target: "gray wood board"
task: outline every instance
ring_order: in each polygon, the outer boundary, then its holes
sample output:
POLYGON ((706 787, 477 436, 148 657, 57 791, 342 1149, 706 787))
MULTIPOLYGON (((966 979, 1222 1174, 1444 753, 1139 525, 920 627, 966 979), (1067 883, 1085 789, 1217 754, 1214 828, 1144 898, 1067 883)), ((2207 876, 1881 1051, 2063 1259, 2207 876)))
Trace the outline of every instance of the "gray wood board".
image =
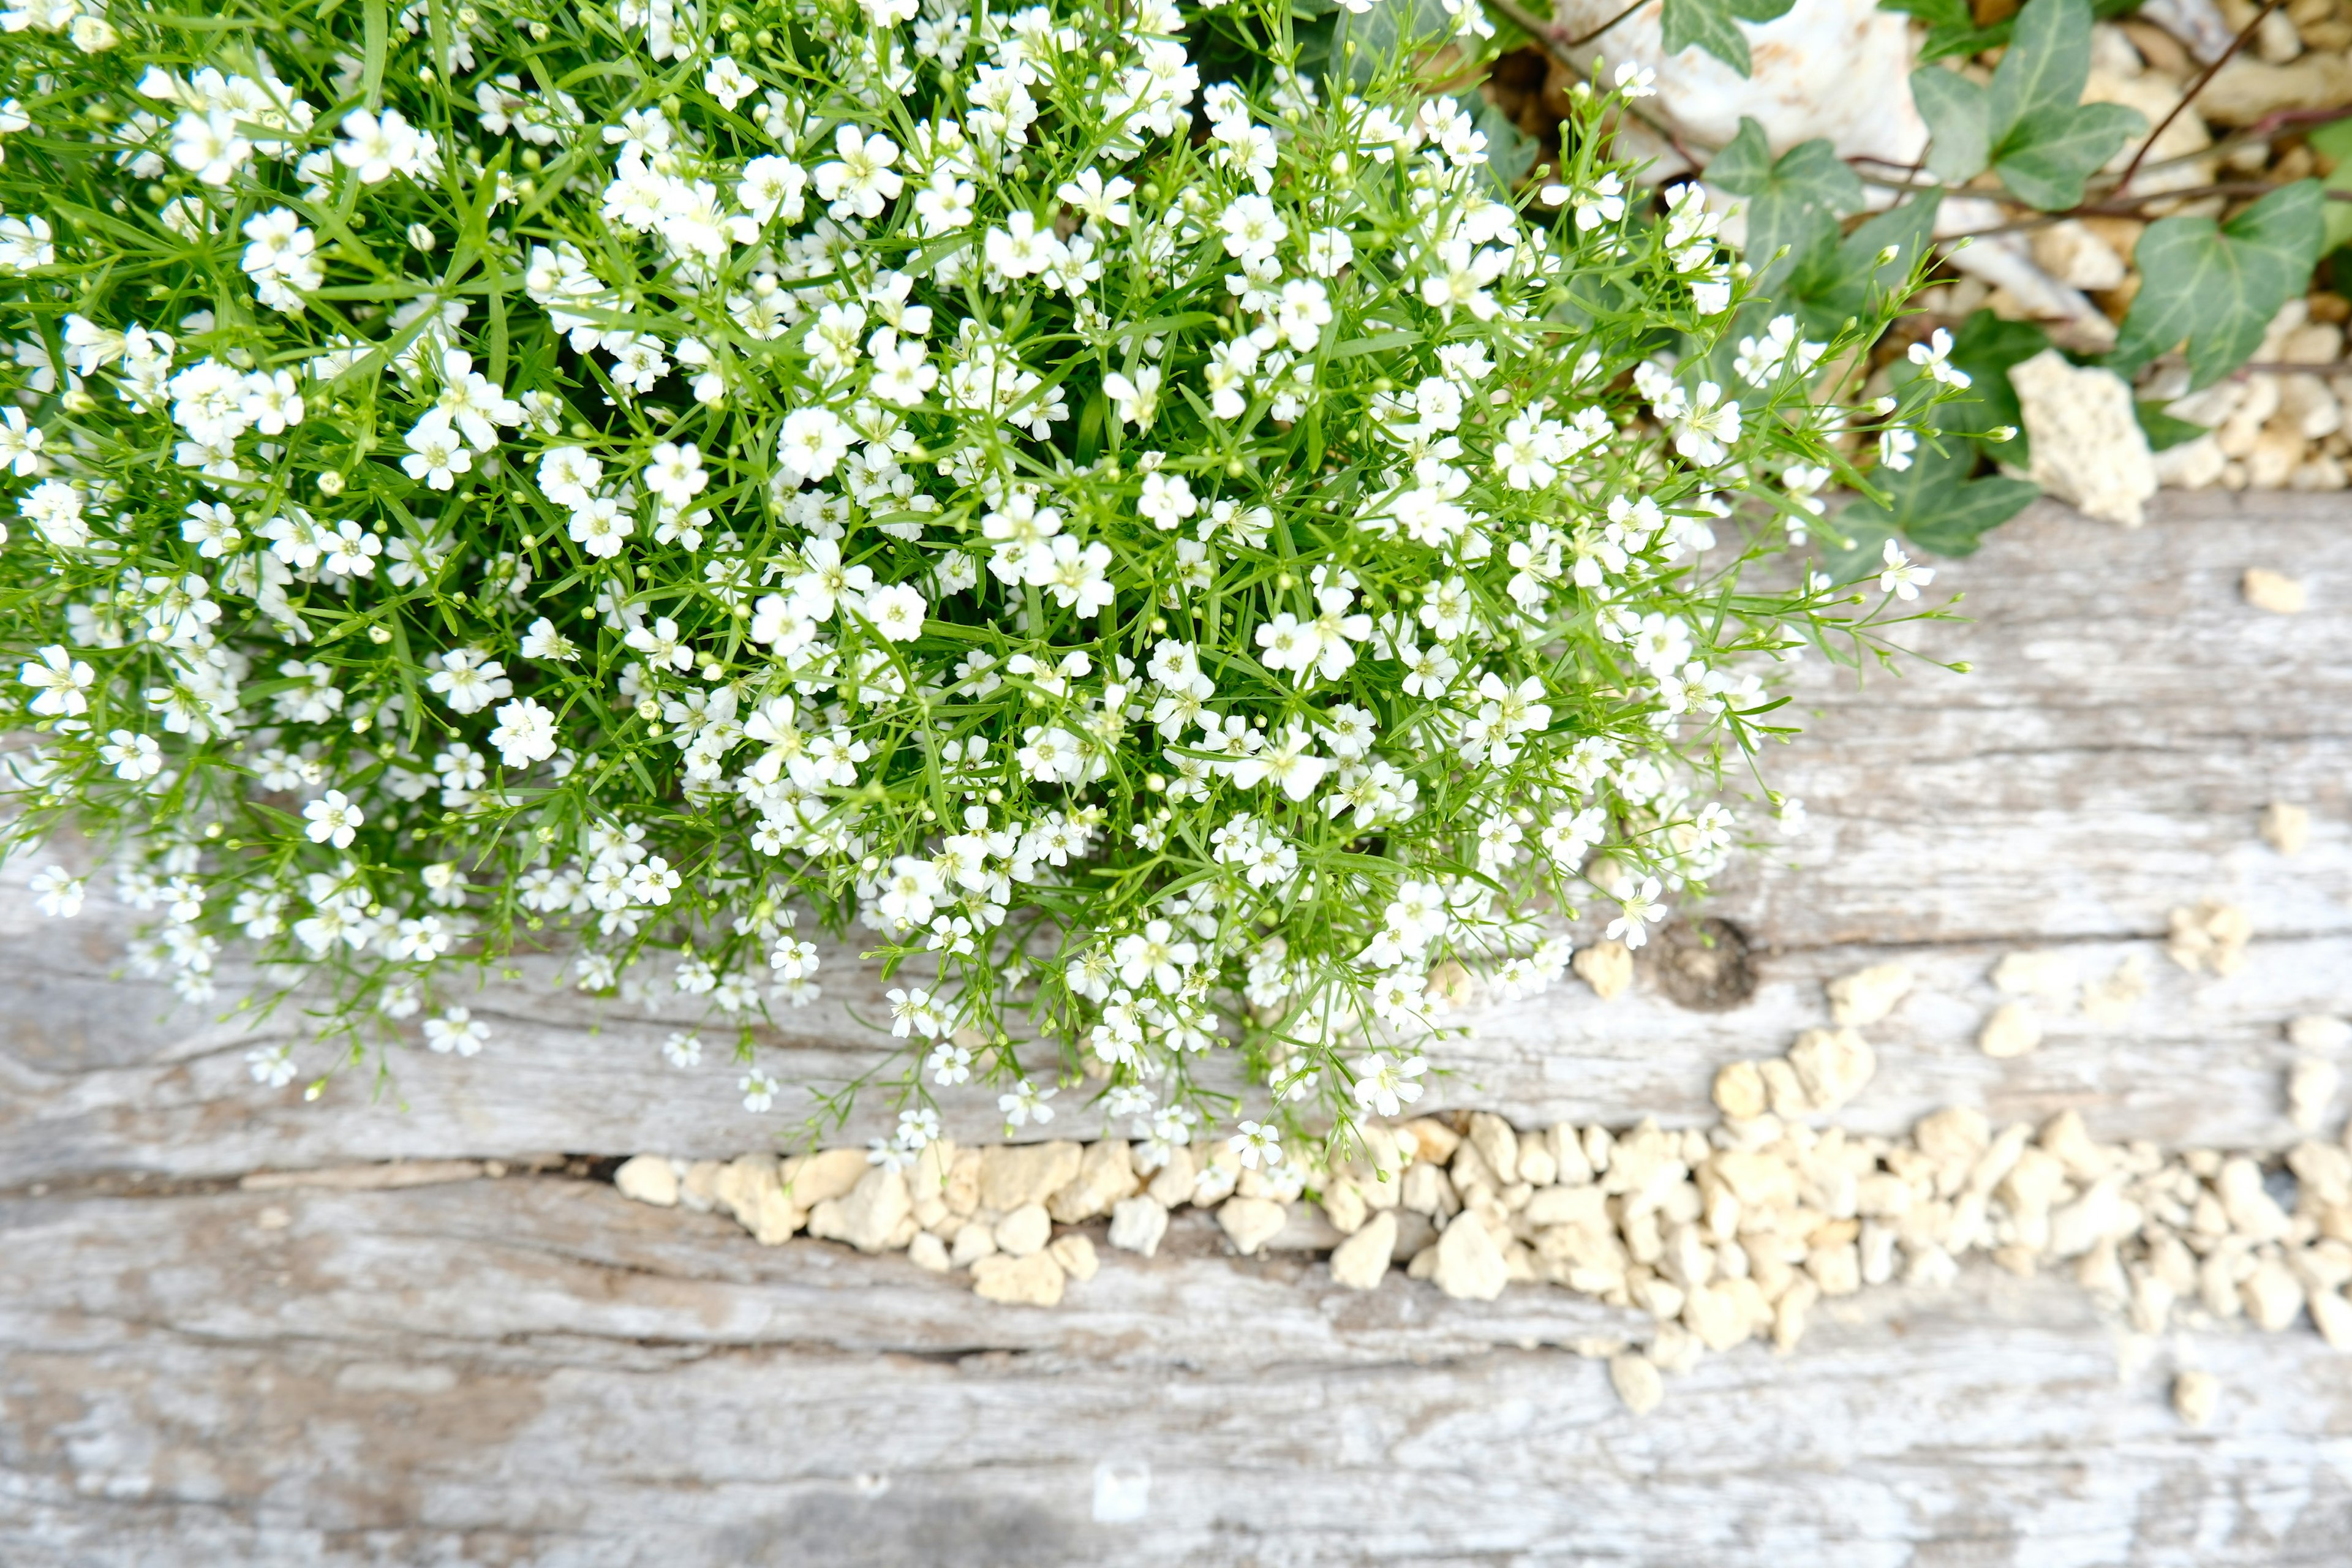
MULTIPOLYGON (((1665 1406, 1636 1420, 1566 1342, 1638 1325, 1561 1291, 1522 1288, 1482 1307, 1396 1279, 1369 1298, 1338 1291, 1304 1258, 1229 1259, 1197 1215, 1150 1262, 1116 1253, 1056 1310, 986 1307, 953 1279, 805 1241, 767 1251, 719 1219, 632 1206, 601 1185, 541 1175, 380 1192, 220 1190, 239 1174, 384 1159, 522 1158, 548 1150, 718 1154, 757 1146, 786 1119, 741 1112, 730 1068, 673 1073, 656 1047, 689 1011, 626 1012, 526 984, 492 988, 493 1047, 470 1061, 406 1054, 392 1106, 341 1082, 316 1106, 247 1079, 249 1037, 117 972, 129 917, 98 899, 78 923, 34 915, 16 862, 0 904, 0 1558, 47 1563, 2338 1563, 2352 1531, 2352 1367, 2305 1329, 2130 1342, 2072 1285, 1972 1268, 1949 1292, 1875 1291, 1824 1308, 1794 1357, 1748 1347, 1671 1380, 1665 1406), (2210 1429, 2182 1428, 2162 1397, 2179 1365, 2215 1371, 2226 1392, 2210 1429), (1096 1515, 1143 1468, 1150 1492, 1139 1521, 1096 1515), (161 1184, 160 1196, 113 1195, 126 1173, 161 1184)), ((1761 982, 1748 1005, 1721 1014, 1677 1009, 1651 981, 1608 1005, 1580 987, 1482 1013, 1442 1099, 1540 1119, 1704 1121, 1713 1069, 1826 1020, 1821 980, 1892 956, 1914 965, 1921 986, 1873 1036, 1881 1069, 1842 1121, 1889 1132, 1946 1102, 2019 1119, 2079 1107, 2102 1138, 2281 1147, 2284 1018, 2352 1007, 2352 836, 2346 831, 2352 542, 2337 497, 2165 497, 2138 536, 2040 507, 1942 575, 1975 624, 1924 628, 1919 645, 1977 673, 1800 677, 1808 736, 1768 759, 1771 781, 1806 798, 1814 828, 1783 863, 1748 864, 1710 908, 1749 933, 1761 982), (2116 1029, 2053 1012, 2039 1053, 1997 1064, 1973 1048, 2001 953, 2054 947, 2092 980, 2137 954, 2152 991, 2116 1029), (2168 910, 2210 895, 2245 904, 2258 930, 2246 969, 2221 982, 2178 971, 2158 951, 2168 910), (2316 607, 2292 619, 2251 611, 2235 586, 2249 564, 2303 574, 2316 607), (2274 798, 2314 808, 2312 847, 2288 861, 2258 842, 2254 818, 2274 798)), ((761 1054, 788 1082, 838 1077, 873 1064, 874 984, 836 953, 825 1004, 783 1019, 761 1054)), ((950 1120, 968 1137, 995 1121, 978 1096, 950 1120)), ((1050 1131, 1096 1131, 1074 1107, 1050 1131)))

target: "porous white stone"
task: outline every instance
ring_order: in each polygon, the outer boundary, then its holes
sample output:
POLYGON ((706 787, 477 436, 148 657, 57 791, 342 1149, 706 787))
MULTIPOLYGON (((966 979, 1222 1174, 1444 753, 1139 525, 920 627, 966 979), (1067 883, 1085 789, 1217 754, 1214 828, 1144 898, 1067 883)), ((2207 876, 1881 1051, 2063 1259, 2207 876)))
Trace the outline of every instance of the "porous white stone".
POLYGON ((846 1195, 820 1202, 810 1211, 808 1228, 812 1237, 842 1241, 870 1254, 891 1249, 894 1244, 907 1245, 900 1233, 909 1225, 911 1205, 903 1172, 888 1166, 873 1165, 846 1195))
POLYGON ((2171 1392, 2173 1407, 2181 1420, 2189 1426, 2201 1427, 2208 1424, 2215 1412, 2221 1391, 2219 1381, 2210 1373, 2189 1369, 2176 1374, 2171 1392))
POLYGON ((1508 1270, 1502 1250, 1486 1226, 1475 1215, 1465 1212, 1446 1226, 1438 1238, 1433 1279, 1442 1291, 1453 1299, 1489 1300, 1498 1298, 1508 1282, 1508 1270))
POLYGON ((1051 1237, 1051 1219, 1043 1204, 1030 1202, 1017 1207, 999 1220, 992 1232, 997 1251, 1016 1258, 1025 1258, 1044 1251, 1051 1237))
POLYGON ((2074 366, 2053 348, 2010 368, 2009 377, 2019 396, 2021 419, 2032 444, 2031 478, 2057 498, 2070 502, 2090 516, 2134 529, 2144 521, 2143 505, 2159 488, 2153 458, 2137 416, 2131 386, 2111 370, 2074 366))
POLYGON ((980 1259, 972 1267, 974 1293, 986 1300, 1005 1304, 1057 1305, 1062 1299, 1066 1278, 1063 1266, 1044 1251, 1020 1258, 999 1254, 980 1259))
POLYGON ((1886 1016, 1914 985, 1913 971, 1900 963, 1888 963, 1871 966, 1831 980, 1825 985, 1834 1022, 1842 1026, 1857 1026, 1875 1023, 1886 1016))
POLYGON ((1084 1282, 1095 1277, 1099 1268, 1098 1257, 1090 1238, 1082 1234, 1073 1232, 1055 1237, 1047 1249, 1048 1256, 1061 1267, 1069 1279, 1084 1282))
POLYGON ((1644 1415, 1657 1407, 1664 1398, 1663 1379, 1656 1365, 1642 1352, 1626 1349, 1609 1358, 1609 1370, 1612 1385, 1624 1405, 1636 1415, 1644 1415))
POLYGON ((2039 1047, 2042 1039, 2041 1027, 2021 1004, 2008 1003, 1998 1007, 1988 1017, 1978 1037, 1979 1047, 1987 1057, 2004 1059, 2024 1056, 2039 1047))

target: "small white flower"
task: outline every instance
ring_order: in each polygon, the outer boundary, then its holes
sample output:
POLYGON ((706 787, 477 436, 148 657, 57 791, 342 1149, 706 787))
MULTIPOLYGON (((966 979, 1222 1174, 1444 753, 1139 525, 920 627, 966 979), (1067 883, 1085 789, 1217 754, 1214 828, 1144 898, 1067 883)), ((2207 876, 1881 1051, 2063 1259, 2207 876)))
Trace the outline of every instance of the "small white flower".
POLYGON ((307 837, 314 843, 325 844, 340 849, 349 847, 354 840, 356 830, 366 822, 363 812, 340 790, 329 790, 322 797, 307 805, 303 814, 308 823, 307 837))
POLYGON ((86 882, 54 864, 37 874, 30 879, 30 887, 41 913, 51 918, 72 918, 79 913, 85 898, 86 882))
POLYGON ((488 1028, 482 1022, 473 1019, 468 1007, 450 1006, 437 1017, 426 1020, 424 1028, 428 1047, 437 1053, 471 1057, 479 1053, 488 1037, 488 1028))

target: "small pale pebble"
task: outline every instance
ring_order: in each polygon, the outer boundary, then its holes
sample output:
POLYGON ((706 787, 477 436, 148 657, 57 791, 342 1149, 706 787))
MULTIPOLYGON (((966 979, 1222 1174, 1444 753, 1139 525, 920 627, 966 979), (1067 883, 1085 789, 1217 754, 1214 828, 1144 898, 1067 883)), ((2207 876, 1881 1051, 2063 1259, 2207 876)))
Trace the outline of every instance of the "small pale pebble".
POLYGON ((639 1203, 664 1207, 677 1206, 679 1197, 679 1183, 676 1173, 667 1158, 651 1154, 641 1154, 625 1162, 614 1172, 614 1184, 622 1195, 639 1203))
POLYGON ((2081 1003, 2083 1012, 2095 1025, 2104 1028, 2116 1028, 2126 1022, 2135 1005, 2147 994, 2148 984, 2142 954, 2131 953, 2107 978, 2084 984, 2081 1003))
POLYGON ((2263 813, 2258 829, 2262 838, 2282 856, 2300 855, 2308 845, 2312 816, 2307 808, 2298 805, 2280 802, 2271 804, 2263 813))
POLYGON ((2072 966, 2063 954, 2049 952, 2021 952, 2005 954, 1991 973, 1992 984, 2003 994, 2012 995, 2057 996, 2064 994, 2072 986, 2072 966))
POLYGON ((1112 1247, 1152 1258, 1169 1226, 1169 1211, 1154 1197, 1145 1194, 1119 1201, 1114 1207, 1108 1239, 1112 1247))
POLYGON ((1391 1262, 1397 1234, 1397 1218, 1395 1210, 1381 1210, 1331 1252, 1330 1269, 1334 1282, 1353 1290, 1371 1290, 1381 1285, 1391 1262))
POLYGON ((1070 1279, 1083 1282, 1094 1279, 1099 1268, 1098 1257, 1090 1238, 1082 1233, 1071 1232, 1055 1238, 1047 1249, 1048 1254, 1063 1269, 1070 1279))
POLYGON ((1644 1415, 1656 1408, 1663 1400, 1663 1380, 1656 1366, 1647 1356, 1637 1351, 1624 1350, 1609 1358, 1609 1372, 1613 1389, 1630 1412, 1637 1415, 1644 1415))
POLYGON ((1167 1163, 1153 1176, 1145 1192, 1165 1209, 1171 1210, 1190 1201, 1196 1179, 1196 1168, 1192 1149, 1180 1145, 1170 1150, 1167 1163))
POLYGON ((1763 1075, 1756 1062, 1743 1060, 1726 1064, 1715 1076, 1712 1092, 1714 1102, 1726 1117, 1743 1121, 1763 1115, 1769 1107, 1769 1094, 1763 1075))
POLYGON ((1875 1023, 1885 1017, 1912 988, 1915 977, 1908 967, 1897 962, 1871 966, 1830 981, 1825 987, 1832 1006, 1833 1021, 1841 1026, 1858 1026, 1875 1023))
POLYGON ((2252 935, 2251 917, 2242 907, 2208 898, 2192 908, 2175 908, 2170 913, 2166 953, 2176 964, 2192 973, 2209 972, 2223 978, 2235 973, 2243 966, 2245 950, 2252 935))
POLYGON ((2040 1026, 2021 1004, 2010 1003, 1998 1006, 1988 1018, 1978 1037, 1979 1047, 1985 1056, 1999 1059, 2010 1059, 2024 1056, 2037 1048, 2043 1039, 2040 1026))
POLYGON ((1266 1199, 1235 1197, 1227 1200, 1217 1209, 1217 1220, 1237 1252, 1244 1256, 1253 1255, 1282 1230, 1288 1217, 1284 1205, 1266 1199))
POLYGON ((2287 1100, 2291 1121, 2302 1131, 2314 1134, 2321 1129, 2343 1080, 2341 1071, 2335 1063, 2324 1058, 2305 1057, 2298 1059, 2290 1070, 2287 1082, 2287 1100))
POLYGON ((1370 1210, 1362 1194, 1354 1182, 1343 1177, 1333 1177, 1321 1193, 1320 1205, 1326 1217, 1334 1229, 1343 1235, 1353 1234, 1366 1222, 1370 1210))
POLYGON ((1570 961, 1573 970, 1604 1002, 1612 1000, 1631 986, 1634 972, 1631 951, 1622 942, 1611 941, 1596 943, 1578 951, 1570 961))
POLYGON ((995 1255, 997 1251, 992 1226, 972 1221, 964 1225, 955 1237, 951 1251, 951 1265, 957 1268, 971 1267, 982 1259, 995 1255))
POLYGON ((2258 1328, 2270 1332, 2283 1331, 2294 1322, 2304 1306, 2304 1290, 2283 1262, 2274 1258, 2264 1258, 2240 1287, 2247 1312, 2258 1328))
POLYGON ((1051 1255, 1042 1252, 1023 1258, 998 1255, 985 1258, 973 1264, 974 1293, 986 1300, 1005 1304, 1057 1305, 1062 1299, 1066 1279, 1065 1269, 1051 1255))
POLYGON ((1015 1258, 1030 1257, 1044 1251, 1051 1237, 1051 1218, 1043 1204, 1032 1202, 1017 1207, 998 1222, 994 1228, 993 1236, 996 1250, 1015 1258))
POLYGON ((2339 1351, 2352 1351, 2352 1303, 2339 1290, 2332 1289, 2315 1289, 2309 1292, 2308 1305, 2316 1328, 2330 1347, 2339 1351))
POLYGON ((2272 570, 2255 567, 2246 569, 2242 579, 2242 593, 2246 603, 2255 608, 2281 616, 2300 614, 2308 607, 2307 589, 2300 580, 2272 570))
POLYGON ((2322 1015, 2301 1016, 2290 1021, 2286 1029, 2287 1038, 2297 1049, 2317 1053, 2336 1053, 2352 1045, 2352 1025, 2340 1018, 2322 1015))
POLYGON ((1809 1029, 1801 1034, 1787 1058, 1812 1106, 1821 1110, 1836 1110, 1858 1094, 1875 1074, 1875 1052, 1853 1027, 1834 1029, 1809 1029))
POLYGON ((2202 1371, 2192 1370, 2178 1373, 2171 1387, 2172 1405, 2179 1417, 2190 1427, 2204 1427, 2215 1414, 2221 1391, 2219 1381, 2213 1374, 2202 1371))
POLYGON ((1438 1248, 1433 1241, 1414 1253, 1407 1264, 1406 1272, 1409 1279, 1416 1280, 1428 1280, 1435 1272, 1438 1261, 1438 1248))
POLYGON ((933 1273, 945 1273, 951 1268, 951 1260, 946 1246, 936 1237, 926 1232, 918 1234, 910 1243, 908 1251, 909 1261, 916 1267, 933 1273))

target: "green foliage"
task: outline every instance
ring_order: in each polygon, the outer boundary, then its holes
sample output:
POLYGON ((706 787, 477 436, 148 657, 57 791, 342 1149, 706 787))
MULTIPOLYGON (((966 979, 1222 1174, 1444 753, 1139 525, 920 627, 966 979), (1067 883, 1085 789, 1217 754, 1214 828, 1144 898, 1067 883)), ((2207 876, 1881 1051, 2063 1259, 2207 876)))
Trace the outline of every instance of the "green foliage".
POLYGON ((2063 210, 2081 205, 2085 179, 2147 125, 2144 116, 2123 105, 2078 102, 2088 78, 2092 10, 2084 0, 2032 0, 2018 16, 2012 41, 1988 87, 1930 65, 1913 74, 1914 98, 1934 137, 1928 163, 1940 179, 1956 184, 1991 167, 2015 199, 2042 211, 2063 210))
POLYGON ((1841 241, 1839 216, 1862 207, 1865 195, 1860 181, 1825 139, 1811 139, 1773 160, 1760 123, 1743 116, 1738 136, 1709 163, 1708 182, 1747 197, 1748 250, 1759 291, 1775 294, 1783 279, 1810 280, 1832 262, 1841 241))
POLYGON ((2223 225, 2201 216, 2176 216, 2157 221, 2142 235, 2134 256, 2143 280, 2107 364, 2126 375, 2185 342, 2193 386, 2208 385, 2243 363, 2259 345, 2269 322, 2286 300, 2305 288, 2321 252, 2325 231, 2322 188, 2317 181, 2305 179, 2273 192, 2223 225))
POLYGON ((1663 48, 1670 57, 1696 45, 1729 66, 1744 78, 1751 72, 1751 57, 1748 43, 1738 22, 1762 23, 1777 19, 1790 11, 1795 0, 1664 0, 1662 14, 1663 48))
MULTIPOLYGON (((2324 189, 2339 196, 2352 195, 2352 118, 2315 128, 2306 138, 2312 149, 2334 161, 2336 167, 2326 178, 2324 189)), ((2323 254, 2352 242, 2352 200, 2328 199, 2324 202, 2323 254)))
POLYGON ((1956 416, 1949 428, 1966 427, 1979 433, 2005 427, 2018 432, 2011 442, 1999 444, 1980 439, 1979 447, 1990 457, 2021 468, 2030 464, 2030 445, 2023 430, 2020 402, 2007 372, 2052 346, 2048 333, 2033 322, 2007 321, 1987 309, 1979 309, 1969 317, 1955 338, 1949 362, 1971 378, 1971 387, 1954 405, 1973 411, 1964 419, 1956 416))
MULTIPOLYGON (((1964 58, 2011 42, 2018 17, 2013 15, 1985 26, 1978 26, 1968 0, 1880 0, 1880 9, 1913 16, 1929 28, 1918 55, 1923 63, 1951 57, 1964 58)), ((2137 11, 2142 0, 2094 0, 2092 16, 2102 20, 2137 11)))

